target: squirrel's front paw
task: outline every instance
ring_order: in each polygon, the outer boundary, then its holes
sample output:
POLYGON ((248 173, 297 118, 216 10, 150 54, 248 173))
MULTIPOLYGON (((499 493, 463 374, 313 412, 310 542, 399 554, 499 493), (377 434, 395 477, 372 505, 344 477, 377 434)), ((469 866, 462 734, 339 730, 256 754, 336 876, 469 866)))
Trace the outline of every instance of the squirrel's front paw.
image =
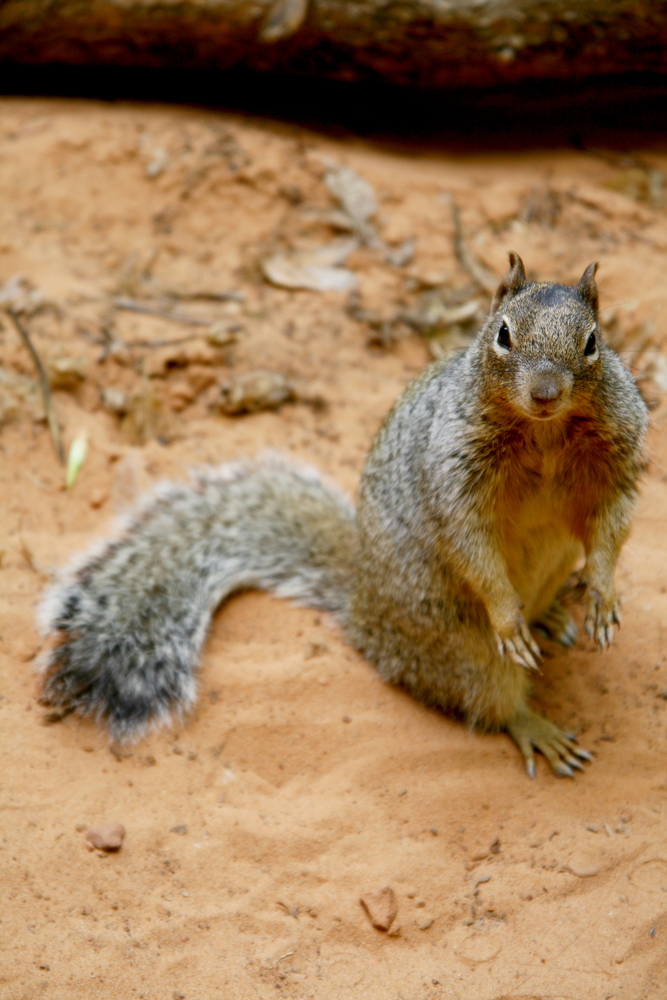
POLYGON ((496 642, 501 656, 507 656, 518 665, 526 669, 533 670, 538 670, 538 661, 541 657, 541 651, 531 635, 525 620, 521 618, 516 624, 514 630, 507 634, 496 633, 496 642))
POLYGON ((608 649, 614 639, 614 625, 620 626, 621 622, 620 614, 613 590, 605 597, 596 589, 589 586, 586 597, 586 613, 584 621, 584 628, 588 636, 596 641, 601 650, 608 649))

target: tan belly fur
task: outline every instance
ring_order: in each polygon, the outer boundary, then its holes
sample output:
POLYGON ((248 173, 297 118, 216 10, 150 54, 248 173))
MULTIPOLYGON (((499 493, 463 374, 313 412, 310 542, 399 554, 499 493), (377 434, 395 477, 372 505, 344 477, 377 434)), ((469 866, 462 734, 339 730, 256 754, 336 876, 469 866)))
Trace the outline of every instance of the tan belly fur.
POLYGON ((563 518, 561 505, 555 506, 551 489, 545 488, 514 509, 500 526, 502 546, 510 580, 517 591, 524 605, 524 616, 529 621, 533 620, 550 605, 570 574, 584 554, 582 545, 571 533, 563 518))

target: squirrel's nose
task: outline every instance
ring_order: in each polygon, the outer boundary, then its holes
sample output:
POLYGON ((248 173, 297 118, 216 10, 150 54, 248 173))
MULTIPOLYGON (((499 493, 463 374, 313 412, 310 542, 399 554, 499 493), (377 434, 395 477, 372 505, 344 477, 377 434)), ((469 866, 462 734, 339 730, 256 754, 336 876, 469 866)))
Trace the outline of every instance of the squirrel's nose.
POLYGON ((562 394, 562 388, 556 379, 550 378, 541 380, 532 386, 531 391, 532 398, 537 402, 550 402, 557 399, 562 394))

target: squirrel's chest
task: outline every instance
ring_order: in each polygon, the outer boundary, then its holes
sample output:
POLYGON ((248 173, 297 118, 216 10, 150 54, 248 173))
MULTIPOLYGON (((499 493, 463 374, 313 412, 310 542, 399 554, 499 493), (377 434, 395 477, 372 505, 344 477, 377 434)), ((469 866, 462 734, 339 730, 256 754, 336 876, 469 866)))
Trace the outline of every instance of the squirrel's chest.
POLYGON ((537 534, 543 535, 559 534, 563 531, 569 532, 568 526, 572 521, 569 498, 556 488, 553 482, 547 481, 540 485, 533 484, 532 488, 523 495, 518 490, 513 490, 510 500, 498 504, 498 524, 500 536, 508 542, 525 544, 530 537, 537 534))
POLYGON ((496 480, 496 508, 508 529, 513 533, 521 533, 563 523, 571 523, 571 508, 576 502, 575 494, 567 487, 568 475, 573 469, 571 449, 559 448, 519 450, 512 461, 504 461, 496 480))
POLYGON ((559 464, 554 457, 515 470, 514 475, 505 485, 504 491, 499 495, 496 510, 496 524, 502 552, 511 581, 526 603, 530 602, 531 596, 541 591, 547 580, 567 575, 582 549, 572 533, 574 495, 563 489, 559 464))

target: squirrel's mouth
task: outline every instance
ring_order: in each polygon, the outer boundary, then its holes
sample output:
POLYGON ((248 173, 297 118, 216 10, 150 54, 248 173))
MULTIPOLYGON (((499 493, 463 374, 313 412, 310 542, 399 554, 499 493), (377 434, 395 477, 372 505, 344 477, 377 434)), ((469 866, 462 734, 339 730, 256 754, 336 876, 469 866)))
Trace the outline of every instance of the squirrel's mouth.
POLYGON ((527 404, 523 404, 522 408, 527 416, 534 420, 546 421, 562 414, 566 404, 566 399, 561 396, 552 400, 537 400, 533 398, 527 404))
POLYGON ((563 408, 561 401, 554 401, 547 404, 533 404, 531 407, 531 415, 533 419, 544 420, 550 420, 559 414, 563 408))

